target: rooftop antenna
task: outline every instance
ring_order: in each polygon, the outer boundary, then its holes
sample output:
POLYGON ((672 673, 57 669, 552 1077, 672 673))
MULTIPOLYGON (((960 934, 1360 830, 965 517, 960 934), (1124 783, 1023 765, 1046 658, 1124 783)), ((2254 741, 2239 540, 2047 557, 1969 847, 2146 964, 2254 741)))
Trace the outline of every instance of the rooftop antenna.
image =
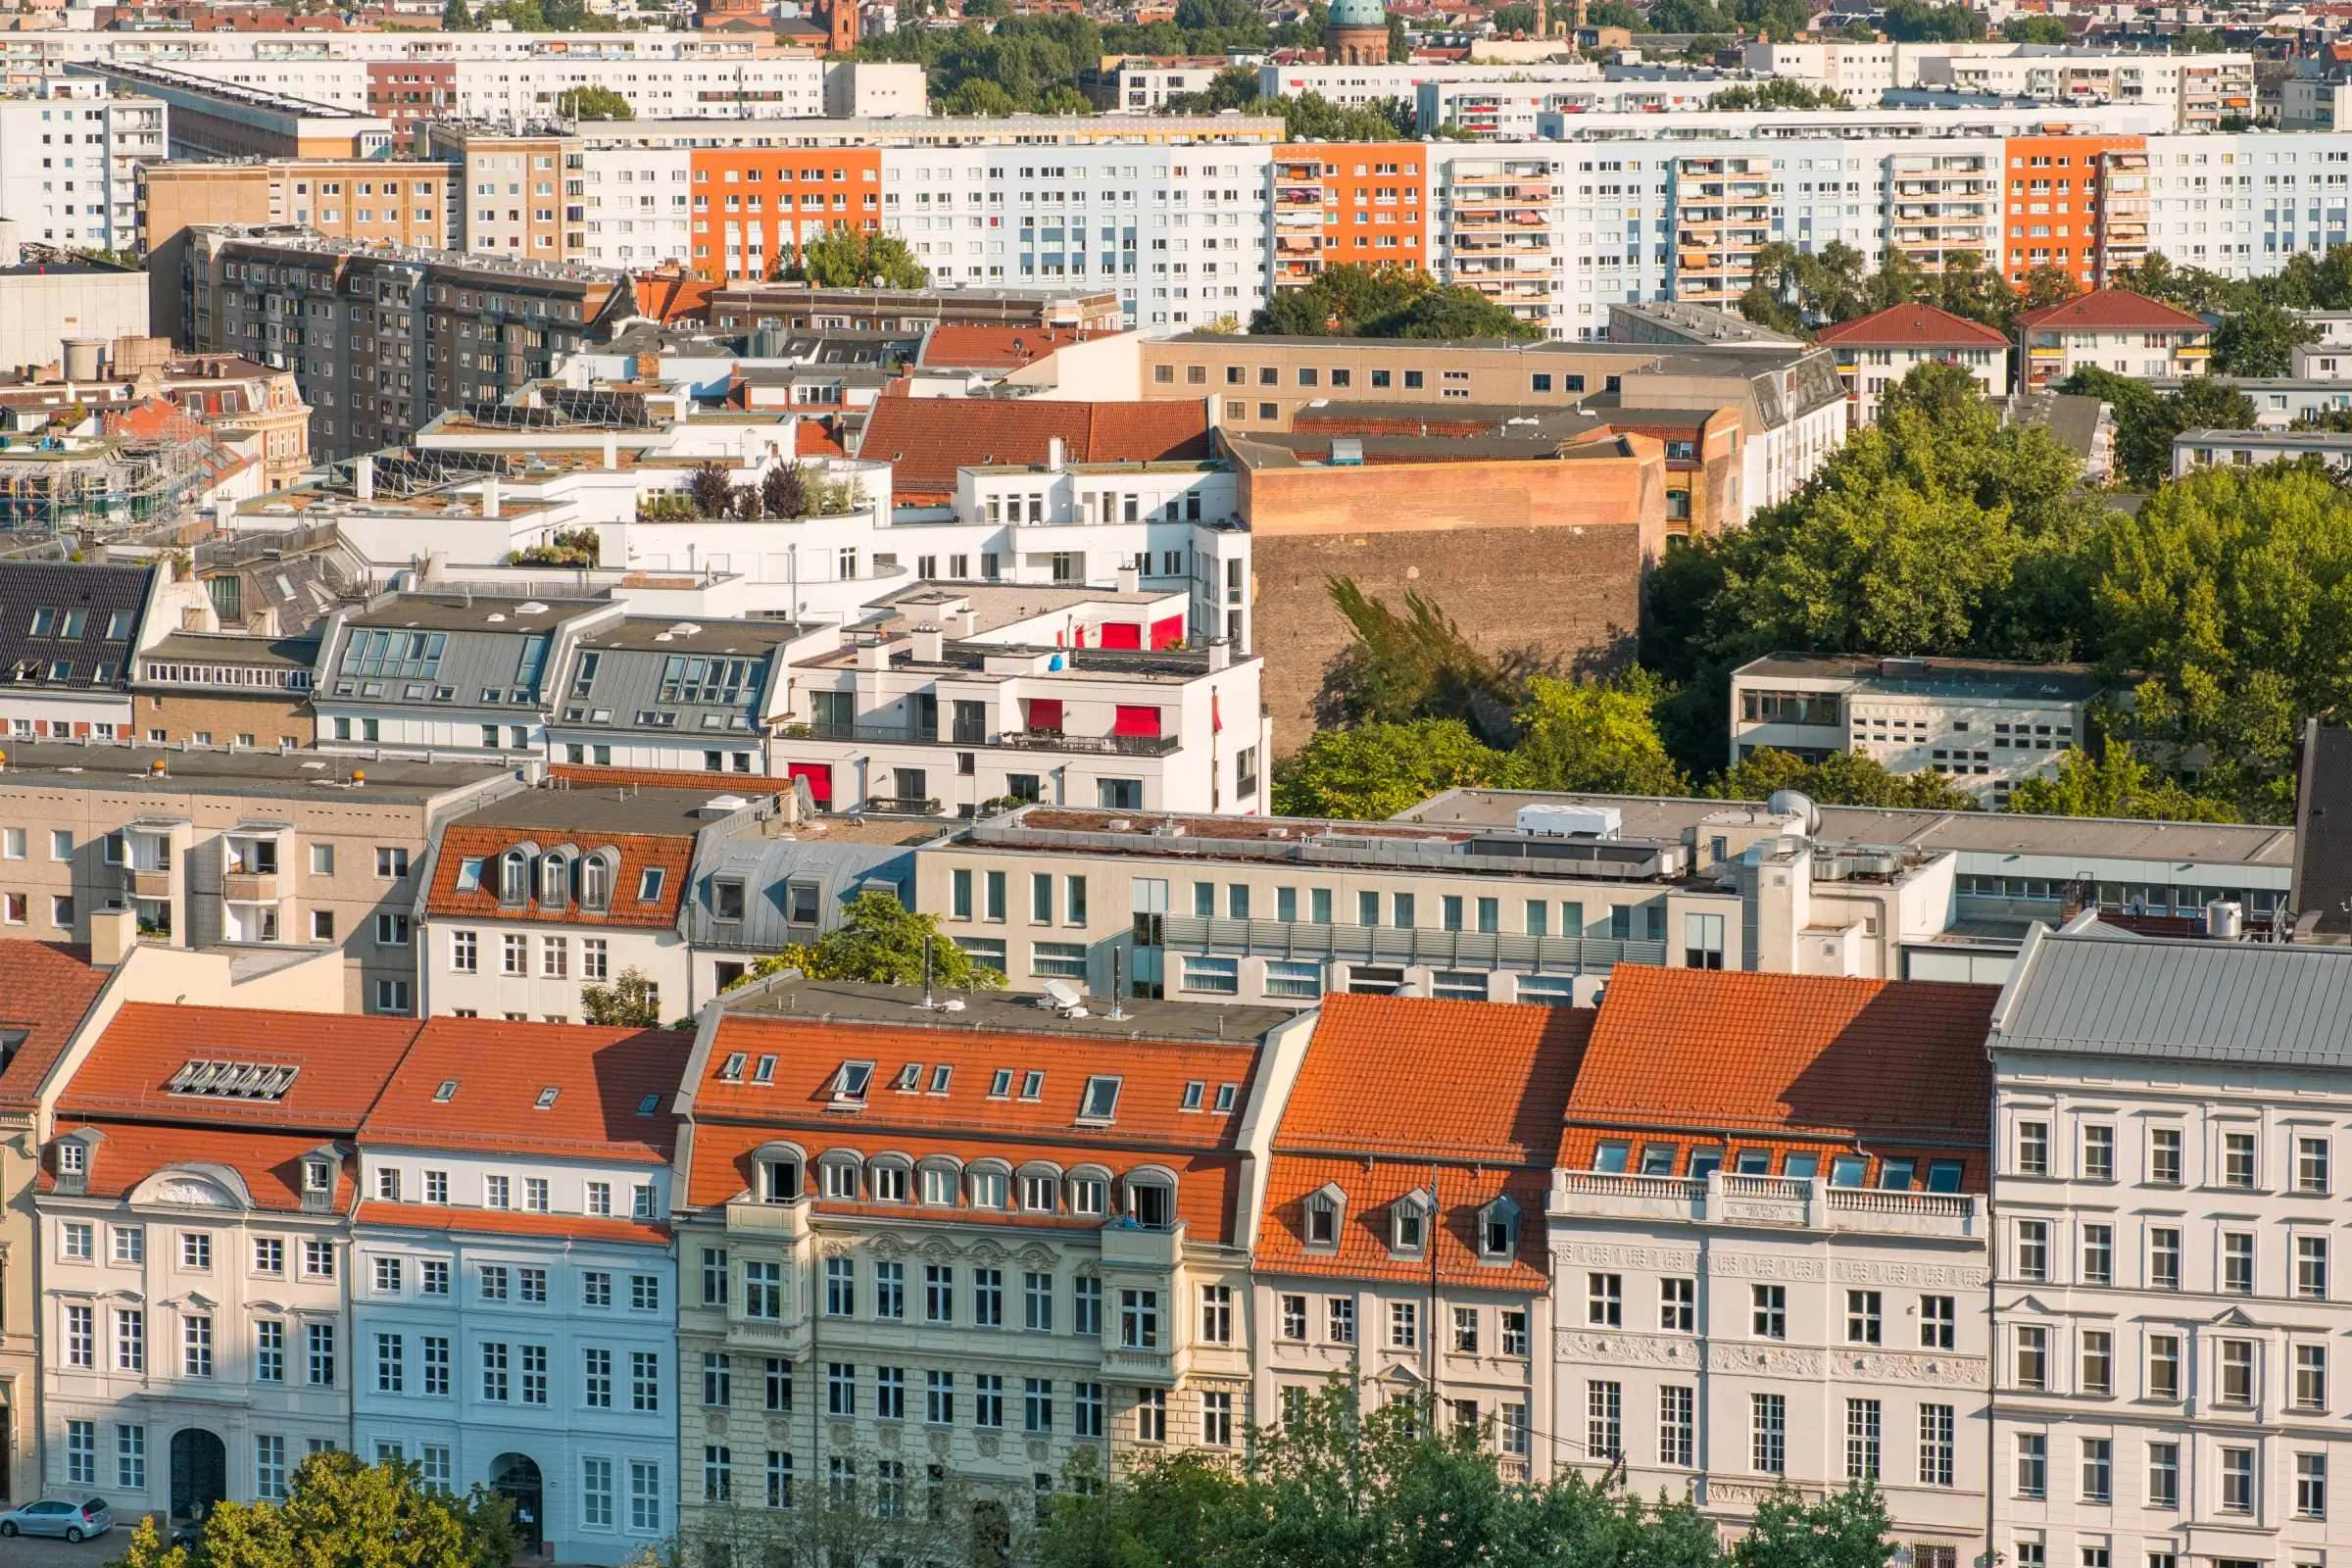
POLYGON ((1113 1020, 1122 1020, 1125 1016, 1123 1005, 1123 952, 1114 946, 1111 955, 1112 979, 1111 990, 1111 1004, 1107 1017, 1113 1020))
POLYGON ((924 992, 922 1005, 927 1011, 935 1007, 933 990, 933 938, 926 933, 923 946, 923 966, 924 992))

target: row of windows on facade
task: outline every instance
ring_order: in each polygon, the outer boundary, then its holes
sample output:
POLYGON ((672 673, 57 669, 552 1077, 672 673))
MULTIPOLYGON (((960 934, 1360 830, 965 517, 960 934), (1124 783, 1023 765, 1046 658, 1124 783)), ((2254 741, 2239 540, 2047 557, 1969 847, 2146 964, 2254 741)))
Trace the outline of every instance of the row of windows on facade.
MULTIPOLYGON (((1720 1170, 1742 1176, 1773 1176, 1774 1152, 1768 1149, 1704 1144, 1688 1148, 1677 1142, 1649 1141, 1637 1146, 1629 1140, 1602 1140, 1595 1145, 1592 1169, 1599 1174, 1632 1174, 1661 1178, 1673 1178, 1679 1161, 1683 1178, 1702 1182, 1720 1170)), ((1925 1192, 1955 1195, 1962 1190, 1966 1163, 1958 1159, 1922 1159, 1916 1156, 1886 1155, 1877 1157, 1877 1189, 1908 1192, 1918 1185, 1925 1164, 1925 1192)), ((1869 1186, 1873 1156, 1861 1152, 1830 1155, 1828 1181, 1833 1188, 1857 1189, 1869 1186)), ((1808 1181, 1821 1178, 1821 1154, 1811 1151, 1783 1151, 1779 1157, 1779 1174, 1783 1179, 1808 1181)))
MULTIPOLYGON (((1844 1293, 1843 1341, 1848 1345, 1876 1347, 1886 1343, 1886 1294, 1875 1289, 1849 1289, 1844 1293)), ((1699 1333, 1697 1279, 1671 1275, 1658 1281, 1656 1328, 1664 1333, 1699 1333)), ((1958 1316, 1956 1296, 1931 1294, 1918 1297, 1914 1308, 1920 1348, 1949 1350, 1956 1348, 1958 1316)), ((1619 1329, 1627 1326, 1625 1276, 1618 1273, 1594 1271, 1587 1273, 1585 1322, 1592 1327, 1619 1329)), ((1789 1336, 1788 1287, 1777 1284, 1750 1285, 1748 1330, 1753 1338, 1786 1341, 1789 1336)))
MULTIPOLYGON (((460 975, 481 973, 481 934, 474 929, 457 928, 449 932, 449 970, 460 975)), ((572 937, 542 936, 537 939, 540 957, 537 972, 544 979, 569 979, 572 937)), ((500 936, 500 974, 522 979, 532 974, 529 935, 506 932, 500 936)), ((577 939, 580 952, 579 979, 603 982, 610 974, 610 941, 604 938, 585 937, 577 939)), ((404 942, 407 916, 401 916, 404 942)))
MULTIPOLYGON (((2208 1399, 2222 1408, 2249 1409, 2261 1402, 2264 1386, 2264 1341, 2189 1331, 2186 1325, 2141 1330, 2141 1386, 2134 1397, 2175 1403, 2184 1399, 2184 1352, 2193 1338, 2210 1372, 2208 1399)), ((2047 1325, 2026 1324, 2012 1327, 2007 1385, 2023 1392, 2068 1392, 2105 1396, 2117 1392, 2115 1331, 2105 1328, 2077 1329, 2077 1354, 2071 1388, 2064 1387, 2052 1355, 2052 1329, 2047 1325)), ((2328 1398, 2328 1347, 2303 1339, 2288 1346, 2292 1357, 2286 1368, 2285 1406, 2299 1412, 2326 1411, 2328 1398)))
MULTIPOLYGON (((1697 1469, 1699 1429, 1695 1387, 1671 1383, 1658 1389, 1655 1436, 1648 1456, 1637 1455, 1627 1447, 1624 1385, 1612 1380, 1586 1383, 1584 1457, 1594 1464, 1649 1459, 1661 1469, 1697 1469)), ((1957 1425, 1955 1405, 1929 1401, 1918 1406, 1915 1462, 1908 1480, 1920 1486, 1948 1489, 1955 1485, 1957 1425)), ((1844 1470, 1847 1481, 1876 1483, 1892 1478, 1885 1467, 1885 1404, 1875 1397, 1844 1400, 1844 1470)), ((1767 1476, 1788 1474, 1788 1414, 1786 1395, 1750 1394, 1746 1468, 1767 1476)))
MULTIPOLYGON (((2209 1185, 2236 1191, 2255 1191, 2261 1188, 2260 1133, 2222 1127, 2208 1150, 2209 1185)), ((2330 1192, 2331 1139, 2327 1133, 2293 1132, 2284 1171, 2291 1193, 2323 1196, 2330 1192)), ((2076 1180, 2098 1182, 2117 1181, 2117 1128, 2109 1122, 2076 1122, 2075 1127, 2076 1180)), ((2184 1127, 2177 1124, 2151 1123, 2145 1130, 2143 1184, 2176 1187, 2183 1185, 2184 1127)), ((2012 1175, 2047 1178, 2057 1174, 2052 1161, 2052 1122, 2026 1116, 2013 1121, 2012 1175)))
MULTIPOLYGON (((1149 1229, 1167 1228, 1175 1217, 1176 1176, 1164 1167, 1152 1166, 1117 1176, 1100 1167, 1087 1166, 1065 1173, 1048 1164, 1026 1164, 1016 1176, 1009 1167, 986 1161, 968 1170, 951 1156, 928 1157, 919 1163, 904 1153, 883 1153, 868 1158, 850 1152, 830 1152, 816 1159, 817 1196, 829 1200, 906 1203, 918 1189, 922 1205, 1008 1210, 1017 1192, 1020 1211, 1106 1218, 1112 1183, 1117 1182, 1121 1197, 1120 1214, 1149 1229)), ((799 1201, 806 1192, 800 1155, 796 1152, 760 1157, 759 1196, 761 1202, 786 1203, 799 1201)), ((1106 1115, 1080 1120, 1107 1121, 1106 1115)))
MULTIPOLYGON (((1438 1207, 1430 1189, 1416 1188, 1388 1203, 1388 1250, 1398 1258, 1424 1255, 1438 1207)), ((1483 1263, 1505 1264, 1515 1260, 1520 1224, 1520 1206, 1508 1196, 1499 1196, 1477 1207, 1475 1218, 1478 1256, 1483 1263)), ((1337 1251, 1348 1202, 1344 1189, 1334 1182, 1307 1195, 1301 1201, 1301 1241, 1308 1251, 1337 1251)))
MULTIPOLYGON (((2223 1515, 2255 1514, 2260 1494, 2260 1449, 2223 1442, 2215 1447, 2210 1473, 2213 1488, 2207 1506, 2223 1515)), ((2178 1441, 2151 1438, 2143 1443, 2144 1482, 2138 1502, 2145 1508, 2170 1511, 2182 1508, 2181 1475, 2182 1447, 2178 1441)), ((2080 1461, 2077 1495, 2085 1504, 2104 1505, 2117 1501, 2115 1440, 2108 1438, 2078 1439, 2080 1461)), ((2050 1435, 2043 1433, 2017 1433, 2014 1439, 2013 1496, 2031 1501, 2051 1496, 2050 1435)), ((2325 1452, 2301 1451, 2291 1453, 2294 1481, 2292 1513, 2301 1520, 2327 1519, 2328 1458, 2325 1452)))
MULTIPOLYGON (((586 911, 608 910, 620 864, 620 851, 610 847, 583 853, 557 851, 537 856, 534 846, 511 848, 498 858, 496 893, 501 905, 520 907, 536 899, 541 907, 561 907, 575 901, 586 911)), ((461 857, 454 891, 463 894, 482 891, 489 860, 483 857, 461 857)), ((637 896, 641 903, 657 902, 661 898, 667 871, 662 866, 641 867, 637 896)), ((497 745, 493 737, 484 745, 497 745)))
MULTIPOLYGON (((373 1166, 373 1197, 387 1202, 418 1201, 433 1207, 451 1207, 452 1185, 449 1171, 430 1167, 416 1171, 416 1197, 411 1199, 407 1166, 379 1162, 373 1166)), ((553 1213, 554 1188, 549 1178, 525 1176, 518 1182, 505 1173, 483 1173, 478 1203, 483 1209, 553 1213)), ((578 1213, 608 1218, 615 1214, 615 1183, 591 1177, 581 1182, 578 1213)), ((657 1187, 651 1182, 628 1183, 629 1217, 643 1221, 656 1217, 657 1187)), ((463 1079, 451 1079, 436 1087, 435 1102, 450 1103, 458 1097, 463 1079)), ((536 1109, 552 1108, 559 1093, 552 1087, 542 1091, 536 1109)))
MULTIPOLYGON (((2217 1230, 2216 1265, 2212 1289, 2223 1295, 2257 1296, 2257 1232, 2225 1228, 2217 1230)), ((2294 1234, 2291 1268, 2284 1293, 2303 1299, 2329 1299, 2330 1242, 2325 1234, 2294 1234)), ((2182 1231, 2180 1226, 2143 1223, 2143 1287, 2171 1291, 2182 1289, 2182 1231)), ((2107 1221, 2081 1221, 2074 1283, 2101 1286, 2117 1285, 2115 1226, 2107 1221)), ((2052 1220, 2016 1220, 2011 1257, 2013 1277, 2026 1282, 2046 1283, 2053 1279, 2052 1220)))
MULTIPOLYGON (((209 1380, 216 1375, 215 1318, 210 1312, 176 1311, 179 1334, 178 1376, 209 1380)), ((62 1309, 62 1365, 70 1370, 98 1371, 95 1306, 67 1302, 62 1309)), ((143 1375, 148 1369, 147 1322, 144 1308, 112 1308, 113 1371, 143 1375)), ((251 1379, 268 1384, 288 1382, 289 1327, 285 1320, 265 1318, 255 1321, 251 1379)), ((337 1327, 328 1323, 302 1324, 302 1380, 312 1387, 337 1387, 337 1327)))
MULTIPOLYGON (((1005 1270, 992 1266, 972 1266, 967 1288, 959 1291, 957 1268, 952 1264, 922 1264, 918 1297, 906 1263, 876 1259, 861 1286, 858 1258, 834 1255, 825 1260, 819 1309, 829 1318, 906 1322, 916 1306, 924 1323, 1000 1329, 1007 1327, 1008 1287, 1005 1270), (959 1297, 969 1307, 959 1318, 959 1297)), ((739 1274, 730 1271, 727 1250, 706 1247, 700 1253, 700 1302, 706 1308, 725 1309, 746 1320, 780 1321, 785 1314, 782 1263, 774 1260, 741 1259, 739 1274)), ((1161 1341, 1161 1296, 1155 1289, 1136 1288, 1118 1291, 1115 1319, 1119 1345, 1132 1348, 1158 1348, 1161 1341)), ((1034 1270, 1021 1273, 1018 1299, 1023 1332, 1055 1333, 1058 1284, 1055 1274, 1034 1270)), ((1069 1332, 1081 1338, 1102 1338, 1105 1328, 1105 1292, 1100 1276, 1079 1273, 1068 1281, 1069 1332)), ((1224 1285, 1200 1286, 1199 1335, 1203 1344, 1233 1344, 1234 1288, 1224 1285)))

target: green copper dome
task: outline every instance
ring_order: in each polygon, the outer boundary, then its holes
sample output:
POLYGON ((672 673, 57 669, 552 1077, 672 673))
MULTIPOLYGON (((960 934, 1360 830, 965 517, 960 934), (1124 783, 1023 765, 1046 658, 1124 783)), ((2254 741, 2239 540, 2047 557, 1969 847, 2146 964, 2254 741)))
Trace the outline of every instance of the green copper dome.
POLYGON ((1335 0, 1328 12, 1327 26, 1335 28, 1387 28, 1387 19, 1383 0, 1335 0))

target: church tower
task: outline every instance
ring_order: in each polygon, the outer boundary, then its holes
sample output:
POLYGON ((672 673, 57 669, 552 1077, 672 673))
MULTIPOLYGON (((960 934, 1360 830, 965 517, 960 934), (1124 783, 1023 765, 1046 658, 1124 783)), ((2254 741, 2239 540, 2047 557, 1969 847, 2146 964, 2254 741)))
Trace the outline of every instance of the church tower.
POLYGON ((1327 64, 1357 65, 1387 64, 1389 59, 1389 27, 1383 0, 1336 0, 1329 10, 1324 37, 1324 55, 1327 64))

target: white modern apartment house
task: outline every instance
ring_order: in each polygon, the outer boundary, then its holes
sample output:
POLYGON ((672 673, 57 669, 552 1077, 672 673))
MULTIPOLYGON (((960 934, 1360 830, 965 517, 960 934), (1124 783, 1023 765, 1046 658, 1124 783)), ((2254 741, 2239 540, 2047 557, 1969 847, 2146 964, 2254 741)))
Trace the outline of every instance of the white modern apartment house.
POLYGON ((1619 1467, 1630 1494, 1690 1498, 1706 1516, 1735 1527, 1784 1484, 1812 1494, 1867 1480, 1886 1498, 1891 1532, 1919 1564, 1952 1568, 1979 1560, 1984 1538, 1990 1346, 1985 1069, 1979 1047, 1996 993, 1988 987, 1627 968, 1615 973, 1573 1076, 1545 1221, 1551 1279, 1553 1403, 1543 1419, 1569 1461, 1594 1476, 1619 1467))
POLYGON ((444 1018, 426 1024, 361 1129, 350 1285, 353 1342, 351 1447, 364 1459, 415 1462, 427 1485, 461 1493, 478 1484, 509 1498, 524 1548, 564 1562, 609 1565, 627 1560, 675 1528, 678 1378, 675 1364, 676 1274, 667 1220, 673 1099, 689 1043, 686 1035, 494 1023, 466 1024, 444 1018))
POLYGON ((2180 432, 2174 440, 2171 471, 2176 478, 2207 466, 2252 466, 2312 457, 2338 470, 2352 465, 2352 437, 2328 431, 2193 429, 2180 432))
POLYGON ((1686 827, 1665 833, 1625 830, 1638 808, 1614 801, 1557 808, 1530 802, 1514 818, 1463 827, 1271 818, 1253 824, 1177 813, 1040 805, 984 819, 915 854, 915 907, 937 914, 958 945, 1026 987, 1063 978, 1094 994, 1298 1005, 1331 992, 1589 1005, 1613 974, 1641 965, 1896 977, 1905 945, 1943 930, 1952 873, 1949 856, 1811 839, 1805 817, 1743 805, 1693 811, 1686 827))
POLYGON ((1513 64, 1483 64, 1460 61, 1341 65, 1302 61, 1286 64, 1269 64, 1259 67, 1259 93, 1263 98, 1296 97, 1311 92, 1338 106, 1355 107, 1393 99, 1411 106, 1424 83, 1492 83, 1529 81, 1551 83, 1591 82, 1599 80, 1602 68, 1591 62, 1576 61, 1513 64))
POLYGON ((2185 54, 2087 49, 2065 45, 1992 44, 1984 45, 1913 46, 1905 50, 1907 86, 1955 88, 1974 93, 2029 97, 2055 104, 2108 103, 2154 106, 2172 116, 2176 128, 2184 131, 2215 130, 2227 119, 2249 121, 2254 115, 2255 84, 2252 54, 2237 51, 2185 54))
POLYGON ((134 251, 140 242, 136 167, 166 157, 168 108, 161 100, 119 91, 105 81, 62 76, 40 77, 0 97, 0 206, 16 223, 15 238, 64 246, 134 251))
POLYGON ((189 1521, 219 1501, 283 1498, 292 1470, 311 1452, 349 1446, 353 1369, 347 1298, 354 1135, 416 1030, 415 1021, 129 1003, 69 1059, 33 1200, 40 1235, 43 1487, 57 1494, 104 1494, 122 1517, 147 1512, 189 1521))
POLYGON ((2020 389, 2032 392, 2060 384, 2077 368, 2085 367, 2141 379, 2207 374, 2212 357, 2212 329, 2202 318, 2160 301, 2116 288, 2099 288, 2064 302, 2024 313, 2018 317, 2020 389))
POLYGON ((2341 1500, 2329 1482, 2352 1471, 2340 1424, 2345 1284, 2338 1262, 2345 1128, 2352 1113, 2352 1046, 2341 1027, 2352 957, 2342 947, 2114 939, 2104 932, 2037 931, 1991 1019, 1997 1210, 1992 1548, 2018 1565, 2271 1563, 2308 1568, 2341 1546, 2341 1500))
POLYGON ((1730 757, 1738 761, 1766 747, 1813 761, 1843 751, 1868 756, 1895 773, 1934 771, 1997 807, 2021 779, 2051 774, 2064 752, 2087 748, 2091 710, 2105 687, 2089 665, 1786 653, 1761 657, 1733 672, 1730 757))

